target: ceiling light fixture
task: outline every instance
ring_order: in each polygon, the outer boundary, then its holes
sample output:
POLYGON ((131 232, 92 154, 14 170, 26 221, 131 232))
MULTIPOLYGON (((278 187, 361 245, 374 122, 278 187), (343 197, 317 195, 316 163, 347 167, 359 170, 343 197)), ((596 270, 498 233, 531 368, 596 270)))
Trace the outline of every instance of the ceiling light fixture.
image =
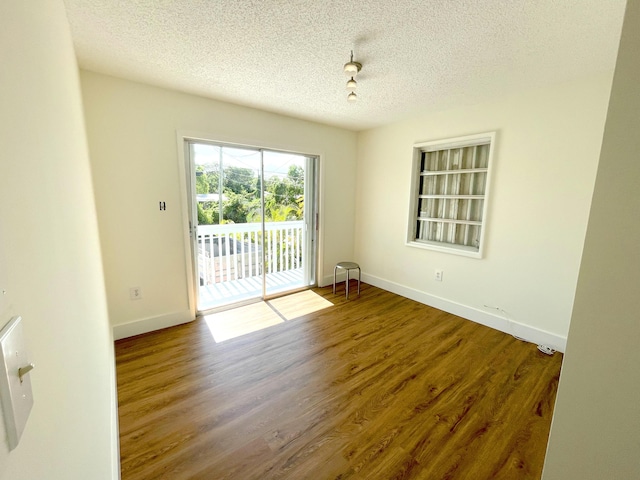
POLYGON ((355 77, 362 67, 361 63, 353 61, 353 51, 351 51, 351 54, 350 61, 344 65, 344 72, 350 77, 355 77))
POLYGON ((344 71, 350 78, 346 84, 346 89, 350 92, 347 97, 347 100, 352 103, 356 101, 358 97, 355 93, 357 83, 354 77, 358 74, 362 67, 362 64, 353 60, 353 51, 351 51, 350 61, 344 65, 344 71))

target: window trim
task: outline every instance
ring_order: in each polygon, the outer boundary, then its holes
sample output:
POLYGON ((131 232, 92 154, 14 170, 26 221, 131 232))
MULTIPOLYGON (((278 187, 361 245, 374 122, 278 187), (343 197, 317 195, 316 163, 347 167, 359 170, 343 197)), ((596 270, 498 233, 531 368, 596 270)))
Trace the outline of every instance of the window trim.
POLYGON ((496 131, 417 143, 413 145, 413 154, 411 178, 411 187, 406 245, 412 247, 466 256, 474 258, 483 258, 486 231, 488 223, 487 217, 490 193, 493 157, 495 145, 496 131), (480 229, 479 247, 475 247, 427 240, 416 240, 419 200, 418 195, 422 175, 420 170, 423 153, 446 150, 485 144, 489 145, 487 157, 486 178, 483 198, 482 217, 480 229))

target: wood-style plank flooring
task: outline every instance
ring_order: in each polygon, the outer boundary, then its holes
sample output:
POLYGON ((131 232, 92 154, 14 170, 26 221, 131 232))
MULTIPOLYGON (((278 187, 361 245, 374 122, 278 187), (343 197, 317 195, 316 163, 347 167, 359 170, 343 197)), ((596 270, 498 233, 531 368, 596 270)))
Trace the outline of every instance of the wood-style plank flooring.
POLYGON ((541 353, 531 344, 363 283, 361 296, 332 295, 331 287, 311 290, 333 305, 295 318, 295 304, 282 307, 284 321, 261 331, 216 343, 204 320, 116 342, 122 480, 163 479, 235 479, 429 479, 540 479, 562 358, 560 353, 550 357, 541 353))

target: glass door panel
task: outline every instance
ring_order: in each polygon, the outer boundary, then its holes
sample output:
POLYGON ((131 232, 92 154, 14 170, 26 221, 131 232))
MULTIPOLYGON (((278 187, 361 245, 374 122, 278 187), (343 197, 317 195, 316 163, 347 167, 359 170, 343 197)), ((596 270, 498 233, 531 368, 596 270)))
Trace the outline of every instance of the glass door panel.
POLYGON ((315 173, 317 166, 316 158, 301 155, 193 141, 189 141, 192 201, 191 213, 193 262, 197 273, 197 311, 205 311, 225 305, 273 295, 315 284, 315 173))
POLYGON ((193 163, 196 215, 192 221, 196 226, 196 236, 194 250, 197 254, 195 262, 198 280, 197 310, 204 311, 224 305, 263 297, 262 269, 261 196, 261 152, 257 150, 235 148, 199 143, 191 143, 191 156, 193 163))
POLYGON ((304 248, 309 236, 305 226, 305 205, 309 204, 305 196, 305 183, 307 167, 307 158, 301 155, 263 150, 264 192, 264 203, 265 219, 264 232, 266 285, 265 294, 271 296, 286 291, 306 287, 316 280, 310 281, 306 267, 308 254, 304 248))

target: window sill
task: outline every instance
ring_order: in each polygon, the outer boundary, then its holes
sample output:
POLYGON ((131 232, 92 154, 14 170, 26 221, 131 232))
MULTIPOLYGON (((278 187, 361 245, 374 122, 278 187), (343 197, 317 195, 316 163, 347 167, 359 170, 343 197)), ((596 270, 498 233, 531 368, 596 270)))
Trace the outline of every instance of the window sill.
POLYGON ((476 247, 464 246, 453 244, 439 242, 419 241, 413 240, 415 241, 406 241, 407 246, 446 253, 460 255, 478 259, 482 258, 482 252, 476 247))

